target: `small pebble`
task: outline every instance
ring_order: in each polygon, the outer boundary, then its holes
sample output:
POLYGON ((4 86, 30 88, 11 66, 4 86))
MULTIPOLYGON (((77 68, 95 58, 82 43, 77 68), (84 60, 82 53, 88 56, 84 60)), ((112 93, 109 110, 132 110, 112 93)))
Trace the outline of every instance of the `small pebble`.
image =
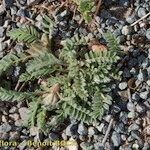
POLYGON ((146 38, 150 40, 150 30, 149 28, 146 32, 146 38))
POLYGON ((148 98, 149 92, 147 91, 142 92, 140 93, 140 97, 145 100, 148 98))
POLYGON ((78 127, 78 133, 81 135, 87 135, 88 134, 88 130, 83 123, 80 123, 78 127))
POLYGON ((11 125, 7 123, 3 123, 0 127, 0 133, 8 132, 12 129, 11 125))
POLYGON ((145 106, 141 104, 137 104, 136 107, 136 111, 141 114, 142 114, 146 112, 146 107, 145 106))
POLYGON ((127 82, 122 82, 120 83, 119 84, 119 89, 122 90, 123 90, 127 88, 127 82))
POLYGON ((114 131, 111 137, 111 139, 115 147, 118 147, 121 143, 121 138, 120 134, 114 131))
POLYGON ((138 10, 138 17, 140 17, 140 18, 144 16, 145 14, 146 16, 146 9, 142 7, 141 6, 138 10))
POLYGON ((5 29, 2 27, 0 27, 0 37, 1 39, 4 35, 4 33, 5 29))
POLYGON ((97 134, 97 132, 96 128, 93 127, 89 127, 88 130, 88 135, 92 136, 96 134, 97 134))
POLYGON ((125 25, 122 29, 122 34, 125 35, 130 35, 132 32, 132 27, 126 25, 126 27, 125 25))

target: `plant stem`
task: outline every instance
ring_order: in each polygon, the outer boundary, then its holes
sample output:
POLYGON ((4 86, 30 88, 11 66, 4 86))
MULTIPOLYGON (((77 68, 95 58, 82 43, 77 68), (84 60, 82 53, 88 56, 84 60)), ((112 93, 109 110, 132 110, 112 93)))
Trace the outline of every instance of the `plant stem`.
POLYGON ((105 135, 103 140, 102 143, 104 145, 107 139, 113 124, 114 120, 113 117, 110 121, 110 122, 105 135))
POLYGON ((143 17, 136 21, 132 24, 130 25, 132 26, 136 25, 138 23, 142 20, 149 16, 150 15, 150 11, 149 13, 143 16, 143 17))

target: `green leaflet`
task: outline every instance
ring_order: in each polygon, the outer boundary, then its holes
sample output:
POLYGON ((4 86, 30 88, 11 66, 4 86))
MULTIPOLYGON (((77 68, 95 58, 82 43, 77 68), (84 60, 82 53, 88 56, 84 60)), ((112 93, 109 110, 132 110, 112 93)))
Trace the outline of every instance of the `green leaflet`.
POLYGON ((5 88, 0 87, 0 100, 3 101, 22 101, 26 99, 32 99, 34 97, 34 93, 19 92, 9 90, 3 89, 5 88))
POLYGON ((8 54, 1 59, 0 62, 0 74, 4 73, 4 72, 12 66, 16 65, 22 61, 26 60, 26 58, 27 58, 25 54, 21 54, 23 53, 17 55, 13 53, 10 53, 8 54))
POLYGON ((95 2, 92 0, 72 0, 78 5, 78 9, 86 23, 88 23, 92 21, 92 12, 96 11, 95 10, 95 2))
POLYGON ((26 72, 21 75, 19 80, 20 82, 32 80, 30 79, 36 79, 40 77, 48 74, 53 72, 59 68, 55 67, 56 64, 60 64, 60 61, 53 55, 50 53, 46 52, 42 54, 29 61, 26 65, 26 72))
POLYGON ((19 29, 14 29, 9 32, 9 36, 14 40, 18 40, 20 42, 31 43, 35 41, 39 40, 40 36, 39 32, 34 28, 36 27, 26 25, 25 27, 17 28, 19 29))
POLYGON ((47 112, 46 108, 42 107, 44 108, 42 108, 38 110, 37 119, 37 124, 38 128, 42 130, 44 133, 44 131, 46 128, 45 129, 46 119, 46 112, 47 112))
POLYGON ((29 111, 28 115, 27 120, 24 120, 24 125, 27 126, 35 126, 37 113, 40 106, 40 104, 38 100, 39 99, 33 99, 33 101, 29 103, 29 111))

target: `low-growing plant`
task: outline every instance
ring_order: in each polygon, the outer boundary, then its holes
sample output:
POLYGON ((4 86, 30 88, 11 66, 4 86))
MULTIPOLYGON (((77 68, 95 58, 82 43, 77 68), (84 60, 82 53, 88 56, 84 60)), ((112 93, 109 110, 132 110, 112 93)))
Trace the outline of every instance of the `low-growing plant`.
POLYGON ((93 0, 72 0, 76 5, 77 3, 77 9, 81 14, 86 23, 88 23, 92 21, 92 13, 95 12, 96 8, 95 5, 95 1, 93 0))
POLYGON ((107 112, 113 101, 110 94, 111 82, 119 79, 120 75, 119 71, 115 64, 117 63, 120 58, 119 44, 114 36, 108 32, 104 36, 108 44, 107 49, 95 51, 87 47, 90 40, 86 37, 80 37, 77 35, 71 38, 61 42, 62 47, 57 55, 52 50, 49 44, 52 37, 51 32, 52 28, 51 19, 46 16, 46 24, 51 24, 50 29, 48 25, 43 26, 49 30, 45 30, 44 37, 37 31, 35 27, 27 26, 12 30, 9 34, 12 39, 24 42, 26 42, 29 49, 26 51, 18 54, 12 53, 7 54, 4 58, 0 60, 0 74, 4 74, 11 66, 16 66, 24 64, 26 67, 25 71, 19 76, 19 82, 28 84, 37 83, 34 90, 30 92, 27 90, 23 92, 12 91, 2 87, 0 89, 0 99, 3 101, 22 101, 26 100, 30 110, 28 120, 26 120, 26 125, 34 126, 36 125, 45 132, 51 129, 51 127, 56 126, 66 118, 70 117, 88 124, 101 120, 105 112, 107 112))

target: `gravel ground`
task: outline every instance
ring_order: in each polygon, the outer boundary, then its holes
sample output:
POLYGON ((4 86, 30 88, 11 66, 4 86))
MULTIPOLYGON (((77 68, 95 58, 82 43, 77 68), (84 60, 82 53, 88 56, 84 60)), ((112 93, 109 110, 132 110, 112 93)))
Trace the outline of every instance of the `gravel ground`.
MULTIPOLYGON (((0 150, 8 149, 9 150, 30 150, 32 149, 26 146, 26 141, 31 140, 35 141, 39 140, 43 141, 50 140, 54 141, 57 140, 68 140, 72 137, 78 144, 78 149, 77 146, 69 148, 71 150, 91 148, 91 150, 133 150, 131 149, 140 150, 150 150, 150 16, 144 19, 132 26, 133 23, 150 12, 150 0, 104 0, 100 13, 96 18, 96 22, 91 27, 87 27, 83 24, 79 25, 78 22, 81 18, 79 14, 73 15, 72 8, 68 9, 64 7, 60 8, 61 0, 50 0, 43 2, 40 0, 3 0, 0 4, 0 59, 10 50, 23 51, 25 46, 21 43, 15 44, 8 38, 6 34, 11 28, 20 26, 25 23, 31 23, 41 29, 41 22, 42 16, 51 10, 55 10, 53 14, 56 22, 55 30, 53 34, 61 40, 71 37, 76 33, 80 33, 81 35, 101 38, 103 33, 108 30, 109 30, 119 39, 122 50, 128 54, 122 59, 121 67, 123 71, 123 77, 121 82, 114 85, 114 91, 117 95, 115 104, 111 107, 109 112, 104 116, 101 122, 88 126, 86 125, 71 119, 70 123, 66 125, 62 124, 57 128, 52 130, 47 136, 42 133, 37 133, 37 128, 33 126, 30 130, 26 128, 22 127, 22 118, 25 118, 28 111, 27 105, 23 102, 19 103, 8 103, 0 102, 0 140, 11 140, 18 141, 19 145, 14 148, 9 147, 9 148, 2 147, 0 150), (112 125, 107 139, 104 141, 104 137, 106 136, 109 125, 112 125), (103 146, 103 142, 105 142, 105 146, 103 146)), ((11 84, 11 82, 15 82, 19 68, 16 68, 14 72, 9 72, 13 76, 9 79, 11 84)), ((66 150, 63 148, 46 148, 53 150, 66 150)), ((45 148, 31 148, 39 150, 45 148)))

